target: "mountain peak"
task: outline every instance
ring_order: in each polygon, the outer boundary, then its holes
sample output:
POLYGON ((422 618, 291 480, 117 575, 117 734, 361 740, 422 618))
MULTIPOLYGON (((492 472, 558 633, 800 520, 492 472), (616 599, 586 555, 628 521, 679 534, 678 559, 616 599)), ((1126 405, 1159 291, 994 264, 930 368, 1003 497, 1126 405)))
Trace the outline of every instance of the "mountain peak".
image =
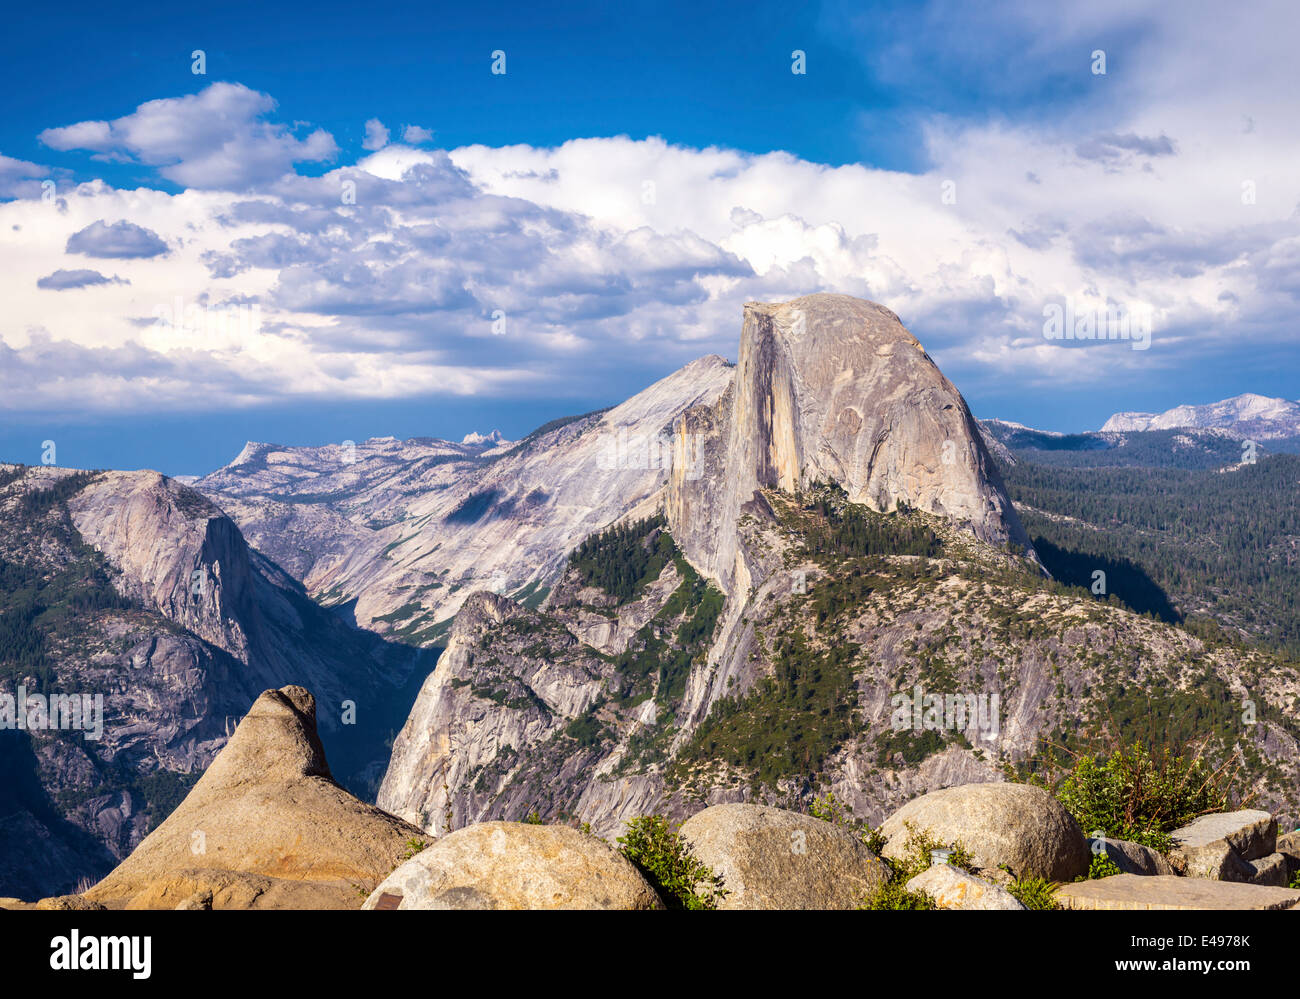
POLYGON ((1215 428, 1246 432, 1264 438, 1300 434, 1300 402, 1248 392, 1216 402, 1200 405, 1180 405, 1161 413, 1123 412, 1112 415, 1102 426, 1102 432, 1130 432, 1189 428, 1210 429, 1215 428))
POLYGON ((738 365, 732 391, 713 407, 689 410, 676 425, 677 448, 667 503, 671 528, 691 560, 728 590, 734 578, 745 575, 734 527, 757 490, 768 488, 794 493, 821 481, 841 485, 851 500, 885 512, 904 505, 966 523, 982 541, 1029 543, 963 399, 893 312, 877 303, 837 294, 814 294, 781 303, 750 302, 745 306, 738 365))

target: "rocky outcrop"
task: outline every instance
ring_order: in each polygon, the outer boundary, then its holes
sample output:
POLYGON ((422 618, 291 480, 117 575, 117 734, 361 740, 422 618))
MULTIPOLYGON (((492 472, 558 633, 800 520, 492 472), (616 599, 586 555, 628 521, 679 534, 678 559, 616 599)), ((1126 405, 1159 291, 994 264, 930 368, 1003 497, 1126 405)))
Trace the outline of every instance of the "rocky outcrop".
POLYGON ((1169 857, 1175 871, 1189 877, 1280 886, 1286 885, 1286 859, 1275 852, 1277 837, 1277 822, 1271 813, 1256 808, 1231 812, 1203 815, 1169 834, 1176 844, 1169 857))
POLYGON ((348 794, 332 780, 316 729, 314 699, 305 689, 292 686, 265 692, 250 709, 232 738, 180 806, 109 875, 84 893, 87 899, 100 902, 157 899, 179 905, 180 888, 224 890, 193 876, 192 870, 237 872, 266 878, 370 889, 392 870, 422 831, 348 794))
POLYGON ((649 910, 663 908, 663 903, 647 881, 628 860, 602 840, 569 827, 505 822, 488 822, 463 828, 412 857, 391 873, 366 900, 363 909, 549 909, 649 910))
MULTIPOLYGON (((605 664, 593 650, 542 617, 505 598, 480 591, 466 601, 438 668, 427 678, 408 719, 394 741, 391 762, 378 794, 381 806, 439 834, 488 817, 493 807, 523 815, 540 802, 525 781, 515 782, 513 791, 503 789, 527 752, 561 740, 567 727, 594 703, 604 688, 605 664), (521 656, 518 652, 544 642, 545 656, 521 656)), ((553 767, 534 759, 530 767, 563 797, 552 806, 574 805, 584 782, 578 777, 590 763, 592 754, 581 752, 555 759, 553 767)))
POLYGON ((174 872, 151 881, 125 905, 130 910, 348 910, 357 908, 363 889, 356 885, 337 882, 321 882, 269 877, 244 872, 195 868, 174 872))
MULTIPOLYGON (((962 398, 888 309, 842 296, 816 295, 779 306, 752 304, 746 309, 739 363, 734 372, 704 361, 696 373, 698 405, 682 406, 685 396, 676 375, 602 417, 603 427, 578 431, 579 421, 554 433, 607 436, 610 425, 647 430, 647 411, 673 424, 673 456, 660 458, 660 479, 624 469, 645 500, 627 514, 665 509, 670 535, 684 556, 624 602, 561 575, 538 614, 531 616, 478 594, 462 604, 437 673, 426 683, 396 743, 378 802, 414 822, 439 831, 487 818, 520 817, 536 806, 548 818, 576 810, 607 835, 638 810, 695 810, 665 787, 662 768, 637 762, 649 755, 661 760, 681 750, 718 701, 750 691, 771 667, 772 639, 761 634, 783 613, 795 613, 801 537, 774 507, 821 482, 833 483, 845 499, 873 510, 923 510, 992 559, 1038 574, 1037 562, 1019 560, 999 548, 1004 541, 1027 542, 962 398), (670 605, 690 619, 703 590, 692 585, 679 594, 684 568, 702 573, 725 597, 701 643, 686 649, 670 638, 684 622, 661 619, 670 605), (626 696, 631 664, 663 677, 664 688, 630 714, 626 696), (565 742, 574 727, 601 738, 565 742), (563 675, 564 683, 550 691, 542 687, 563 675)), ((578 440, 537 452, 564 469, 566 481, 591 482, 578 440)), ((995 769, 966 756, 926 775, 927 782, 990 779, 995 769)), ((747 800, 747 791, 706 792, 705 803, 747 800)), ((475 526, 480 536, 495 529, 489 516, 475 526)), ((894 670, 882 661, 882 679, 894 670)), ((839 768, 848 777, 857 762, 839 768)))
POLYGON ((1041 788, 1025 784, 985 783, 936 790, 907 803, 882 823, 881 832, 887 839, 884 856, 892 859, 906 856, 906 842, 912 831, 926 834, 947 846, 961 846, 971 853, 977 866, 995 868, 1005 863, 1016 876, 1035 876, 1057 881, 1070 881, 1089 870, 1089 854, 1077 822, 1053 796, 1041 788))
POLYGON ((793 492, 823 481, 840 485, 852 501, 882 512, 908 506, 965 524, 984 542, 1030 547, 977 427, 962 397, 892 312, 882 306, 843 295, 817 294, 778 304, 746 304, 738 364, 731 390, 711 407, 689 411, 675 426, 676 453, 666 503, 670 528, 691 561, 730 594, 754 584, 753 560, 742 551, 736 525, 760 488, 793 492))
POLYGON ((781 809, 750 804, 722 804, 709 807, 691 817, 681 826, 680 835, 690 846, 694 856, 722 878, 726 896, 718 903, 718 909, 856 909, 866 896, 889 880, 885 865, 850 830, 813 817, 781 809))

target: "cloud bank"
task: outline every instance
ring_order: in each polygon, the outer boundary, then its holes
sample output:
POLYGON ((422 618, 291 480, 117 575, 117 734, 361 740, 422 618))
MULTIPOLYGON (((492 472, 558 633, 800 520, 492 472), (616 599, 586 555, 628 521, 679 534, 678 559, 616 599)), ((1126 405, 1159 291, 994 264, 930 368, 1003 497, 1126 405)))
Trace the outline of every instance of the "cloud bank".
MULTIPOLYGON (((1215 32, 1143 4, 1107 5, 1053 26, 1030 6, 1001 5, 987 24, 959 5, 933 3, 917 14, 934 25, 933 50, 900 52, 919 73, 947 52, 974 59, 968 39, 996 29, 1037 41, 1016 72, 1069 78, 1072 89, 1101 88, 1061 116, 925 114, 918 125, 930 167, 919 173, 813 163, 782 152, 759 154, 616 137, 574 139, 559 146, 428 148, 433 130, 405 125, 398 143, 377 116, 366 123, 361 157, 308 177, 295 167, 338 163, 341 148, 325 130, 277 122, 274 98, 236 83, 216 83, 194 95, 149 101, 113 121, 79 121, 41 133, 50 150, 126 159, 151 168, 180 191, 60 182, 53 200, 39 186, 50 169, 0 156, 0 229, 10 308, 0 335, 0 407, 14 409, 230 407, 285 400, 398 399, 431 395, 601 395, 613 372, 646 371, 645 382, 708 351, 734 355, 742 303, 833 290, 878 300, 898 313, 964 391, 1009 382, 1083 390, 1253 354, 1263 366, 1292 348, 1300 282, 1300 147, 1288 103, 1269 88, 1295 75, 1292 57, 1275 38, 1206 80, 1186 68, 1215 32), (1074 314, 1117 310, 1151 317, 1150 350, 1045 338, 1044 312, 1065 300, 1074 314), (1092 74, 1088 55, 1124 26, 1106 77, 1092 74), (113 277, 75 266, 77 256, 115 260, 113 277), (78 289, 51 310, 49 290, 78 289)), ((832 29, 851 44, 860 22, 831 8, 832 29)), ((882 76, 897 69, 873 50, 870 62, 882 76)), ((994 80, 988 100, 1015 89, 994 80)))

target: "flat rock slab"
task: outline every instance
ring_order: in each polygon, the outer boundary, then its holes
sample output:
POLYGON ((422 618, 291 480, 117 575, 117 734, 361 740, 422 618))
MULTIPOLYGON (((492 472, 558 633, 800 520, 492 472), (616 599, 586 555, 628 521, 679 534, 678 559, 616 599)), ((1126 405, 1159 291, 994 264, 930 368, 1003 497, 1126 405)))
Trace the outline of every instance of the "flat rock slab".
POLYGON ((1212 847, 1217 841, 1225 841, 1242 860, 1248 861, 1266 857, 1276 850, 1277 824, 1270 812, 1248 809, 1239 811, 1202 815, 1187 825, 1173 831, 1170 835, 1179 848, 1190 855, 1198 849, 1212 847))
POLYGON ((1122 874, 1111 877, 1062 885, 1056 897, 1063 908, 1097 910, 1165 910, 1180 909, 1225 910, 1286 909, 1300 905, 1300 890, 1165 875, 1149 876, 1122 874))

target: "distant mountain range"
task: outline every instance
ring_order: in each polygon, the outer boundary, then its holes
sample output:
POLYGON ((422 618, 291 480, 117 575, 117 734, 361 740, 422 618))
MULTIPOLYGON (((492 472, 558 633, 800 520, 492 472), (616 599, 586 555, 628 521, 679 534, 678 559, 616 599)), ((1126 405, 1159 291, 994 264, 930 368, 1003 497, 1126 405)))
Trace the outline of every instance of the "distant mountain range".
POLYGON ((979 421, 987 447, 1005 464, 1014 465, 1018 459, 1055 466, 1102 468, 1141 467, 1196 469, 1222 468, 1250 460, 1251 455, 1274 453, 1300 453, 1300 402, 1248 393, 1218 402, 1202 405, 1180 405, 1160 414, 1129 412, 1116 413, 1106 421, 1100 431, 1068 433, 1035 429, 1020 423, 993 418, 979 421))
POLYGON ((1130 432, 1189 428, 1225 430, 1243 438, 1269 439, 1300 434, 1300 402, 1247 393, 1221 401, 1202 405, 1179 405, 1160 414, 1125 412, 1113 414, 1102 426, 1102 432, 1130 432))

